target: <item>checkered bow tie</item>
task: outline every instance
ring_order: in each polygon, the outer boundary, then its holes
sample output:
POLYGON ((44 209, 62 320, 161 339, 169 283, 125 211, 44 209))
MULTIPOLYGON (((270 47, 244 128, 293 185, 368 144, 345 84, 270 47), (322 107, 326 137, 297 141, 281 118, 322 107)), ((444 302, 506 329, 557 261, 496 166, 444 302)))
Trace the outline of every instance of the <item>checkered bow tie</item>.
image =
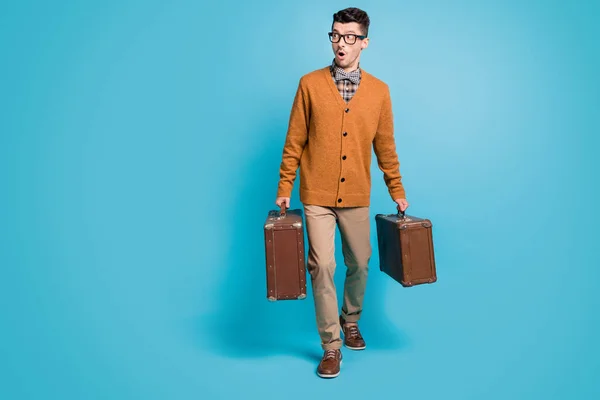
POLYGON ((335 73, 335 79, 336 81, 340 81, 346 79, 350 80, 353 83, 358 85, 360 81, 360 75, 359 70, 355 70, 349 73, 339 68, 336 68, 335 73))

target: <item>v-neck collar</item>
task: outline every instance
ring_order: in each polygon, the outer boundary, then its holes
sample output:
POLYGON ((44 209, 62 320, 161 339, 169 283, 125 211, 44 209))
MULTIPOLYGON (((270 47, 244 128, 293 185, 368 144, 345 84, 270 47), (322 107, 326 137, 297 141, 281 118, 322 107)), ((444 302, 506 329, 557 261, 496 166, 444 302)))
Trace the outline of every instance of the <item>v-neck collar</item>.
POLYGON ((340 93, 331 75, 330 65, 329 67, 324 68, 323 72, 328 82, 328 85, 331 89, 337 100, 338 104, 345 109, 350 107, 350 106, 356 98, 358 96, 364 91, 363 88, 365 84, 368 84, 368 74, 365 70, 361 68, 361 81, 356 91, 350 100, 346 103, 340 93))

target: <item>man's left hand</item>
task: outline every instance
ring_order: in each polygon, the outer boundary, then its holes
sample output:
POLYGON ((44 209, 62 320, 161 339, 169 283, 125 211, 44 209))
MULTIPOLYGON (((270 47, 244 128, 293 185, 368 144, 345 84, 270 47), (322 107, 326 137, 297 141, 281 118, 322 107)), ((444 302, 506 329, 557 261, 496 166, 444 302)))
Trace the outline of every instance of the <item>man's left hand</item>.
POLYGON ((404 212, 409 206, 409 204, 406 199, 395 199, 394 201, 396 202, 400 211, 404 212))

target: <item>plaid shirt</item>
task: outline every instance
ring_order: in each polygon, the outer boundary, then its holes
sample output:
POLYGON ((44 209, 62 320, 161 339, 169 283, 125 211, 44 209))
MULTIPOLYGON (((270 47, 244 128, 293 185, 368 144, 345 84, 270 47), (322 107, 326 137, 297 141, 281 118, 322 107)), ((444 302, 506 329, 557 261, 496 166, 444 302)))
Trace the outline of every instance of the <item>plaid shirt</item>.
MULTIPOLYGON (((349 102, 357 91, 359 84, 354 83, 348 79, 336 80, 336 72, 339 71, 343 72, 343 69, 336 65, 334 60, 330 66, 330 70, 332 78, 337 87, 340 94, 345 101, 345 102, 349 102)), ((360 84, 361 72, 359 67, 358 69, 349 73, 351 75, 357 76, 360 84)))

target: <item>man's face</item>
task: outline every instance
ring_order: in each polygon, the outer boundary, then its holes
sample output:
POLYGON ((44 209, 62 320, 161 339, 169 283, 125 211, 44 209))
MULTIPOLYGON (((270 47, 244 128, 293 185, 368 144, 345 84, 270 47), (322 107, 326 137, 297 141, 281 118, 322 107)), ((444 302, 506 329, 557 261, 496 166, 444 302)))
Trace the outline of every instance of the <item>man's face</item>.
MULTIPOLYGON (((361 51, 368 46, 368 38, 362 39, 356 38, 356 40, 353 44, 346 43, 345 38, 340 36, 338 43, 332 42, 332 47, 337 65, 348 71, 352 71, 358 67, 361 51)), ((365 34, 361 30, 359 24, 355 22, 347 23, 334 22, 332 29, 332 33, 342 35, 348 34, 359 35, 365 34)), ((352 40, 348 39, 349 42, 352 43, 352 40)))

